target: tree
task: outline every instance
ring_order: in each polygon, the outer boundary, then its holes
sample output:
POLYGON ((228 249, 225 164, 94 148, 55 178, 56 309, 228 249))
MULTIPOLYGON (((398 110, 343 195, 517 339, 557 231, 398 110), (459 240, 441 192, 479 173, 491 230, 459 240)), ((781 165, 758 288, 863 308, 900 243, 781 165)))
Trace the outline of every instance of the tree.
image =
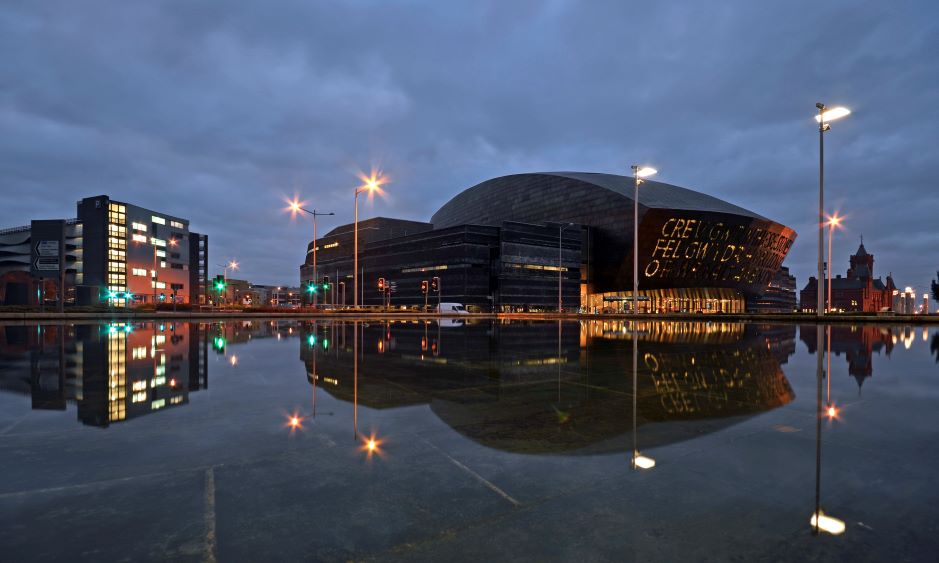
POLYGON ((937 271, 937 280, 932 281, 931 286, 933 298, 935 301, 939 302, 939 271, 937 271))

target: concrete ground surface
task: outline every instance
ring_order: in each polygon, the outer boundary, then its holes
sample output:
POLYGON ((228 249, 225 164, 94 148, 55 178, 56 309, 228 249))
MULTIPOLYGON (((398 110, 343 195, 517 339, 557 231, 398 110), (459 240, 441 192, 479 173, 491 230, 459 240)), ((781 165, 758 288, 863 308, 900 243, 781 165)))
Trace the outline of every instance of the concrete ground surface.
MULTIPOLYGON (((846 522, 843 535, 814 534, 809 524, 816 495, 816 360, 802 344, 782 368, 796 396, 792 402, 712 431, 644 450, 657 464, 650 470, 632 470, 628 446, 609 453, 530 454, 487 447, 453 430, 426 403, 380 410, 358 405, 358 439, 353 432, 353 405, 319 389, 316 418, 311 417, 311 391, 295 339, 259 340, 228 349, 239 356, 236 366, 221 356, 211 358, 209 388, 189 396, 189 404, 100 429, 81 425, 71 407, 63 412, 31 410, 28 397, 0 395, 0 561, 496 561, 936 561, 939 543, 939 371, 926 341, 873 358, 873 375, 860 391, 843 358, 833 357, 831 388, 840 408, 838 419, 822 423, 819 492, 823 511, 846 522), (380 442, 371 456, 362 445, 372 435, 380 442), (300 428, 291 429, 286 421, 293 412, 302 418, 300 428)), ((386 378, 380 363, 367 359, 359 369, 362 380, 386 378)), ((660 430, 671 421, 640 426, 637 439, 660 430)))

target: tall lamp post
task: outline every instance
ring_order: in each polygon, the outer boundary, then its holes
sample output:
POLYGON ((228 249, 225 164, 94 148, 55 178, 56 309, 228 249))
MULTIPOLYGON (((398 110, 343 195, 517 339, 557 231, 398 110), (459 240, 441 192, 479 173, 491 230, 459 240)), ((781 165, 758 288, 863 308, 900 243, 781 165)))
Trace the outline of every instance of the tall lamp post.
POLYGON ((638 316, 638 212, 639 187, 645 177, 651 176, 657 173, 656 169, 647 166, 633 165, 631 167, 634 177, 634 232, 633 265, 633 281, 632 298, 633 314, 638 316))
MULTIPOLYGON (((312 211, 302 207, 298 201, 294 201, 290 203, 290 208, 293 213, 304 212, 311 215, 313 218, 313 284, 315 285, 318 278, 317 273, 317 222, 316 218, 319 216, 331 216, 336 214, 333 212, 321 213, 314 209, 312 211)), ((312 300, 312 304, 315 309, 316 306, 316 293, 314 289, 312 300)))
POLYGON ((363 178, 365 184, 356 188, 354 194, 354 267, 353 276, 354 284, 353 288, 354 304, 354 308, 358 308, 359 304, 358 279, 358 195, 365 191, 372 192, 380 189, 381 183, 381 178, 373 174, 369 178, 363 178))
POLYGON ((817 317, 822 317, 824 313, 824 307, 823 294, 821 290, 821 285, 823 278, 823 245, 825 221, 824 212, 824 133, 830 130, 829 122, 846 116, 852 113, 846 107, 827 108, 823 103, 816 103, 818 113, 815 118, 819 125, 819 205, 818 226, 819 224, 817 275, 817 317))
POLYGON ((832 312, 831 311, 833 303, 832 294, 832 280, 831 266, 832 254, 832 241, 834 228, 840 225, 842 218, 835 213, 834 215, 830 216, 828 221, 829 229, 828 245, 827 264, 827 285, 826 298, 827 302, 826 313, 832 312))
MULTIPOLYGON (((233 259, 229 263, 225 264, 217 264, 217 267, 223 267, 223 280, 224 278, 226 289, 227 287, 227 275, 228 269, 236 270, 239 265, 237 261, 233 259)), ((219 296, 219 297, 221 301, 221 296, 219 296)))
POLYGON ((558 264, 558 313, 562 313, 563 309, 562 308, 562 234, 563 230, 569 227, 576 226, 572 223, 568 223, 565 225, 559 225, 559 238, 558 255, 559 259, 558 264))

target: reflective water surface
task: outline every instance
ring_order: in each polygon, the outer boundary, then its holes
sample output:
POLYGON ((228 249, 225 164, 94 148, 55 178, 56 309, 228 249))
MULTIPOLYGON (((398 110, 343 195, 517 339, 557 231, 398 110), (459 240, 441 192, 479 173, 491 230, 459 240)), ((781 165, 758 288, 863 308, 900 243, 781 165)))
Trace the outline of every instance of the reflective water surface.
POLYGON ((192 560, 196 561, 597 559, 602 560, 934 560, 939 550, 939 364, 939 331, 922 327, 678 322, 530 322, 442 320, 393 322, 229 321, 222 323, 0 324, 0 561, 192 560))

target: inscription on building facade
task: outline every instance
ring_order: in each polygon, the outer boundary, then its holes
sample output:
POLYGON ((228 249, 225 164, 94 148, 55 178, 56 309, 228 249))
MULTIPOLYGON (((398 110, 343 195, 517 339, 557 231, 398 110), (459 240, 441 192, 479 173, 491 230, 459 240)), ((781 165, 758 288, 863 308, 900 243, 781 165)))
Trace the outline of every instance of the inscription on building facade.
POLYGON ((751 284, 766 284, 780 266, 794 241, 794 233, 787 229, 782 232, 765 228, 756 222, 743 225, 700 219, 671 216, 664 219, 654 231, 657 236, 653 247, 651 241, 646 243, 645 263, 640 265, 640 270, 647 279, 735 281, 751 284))

